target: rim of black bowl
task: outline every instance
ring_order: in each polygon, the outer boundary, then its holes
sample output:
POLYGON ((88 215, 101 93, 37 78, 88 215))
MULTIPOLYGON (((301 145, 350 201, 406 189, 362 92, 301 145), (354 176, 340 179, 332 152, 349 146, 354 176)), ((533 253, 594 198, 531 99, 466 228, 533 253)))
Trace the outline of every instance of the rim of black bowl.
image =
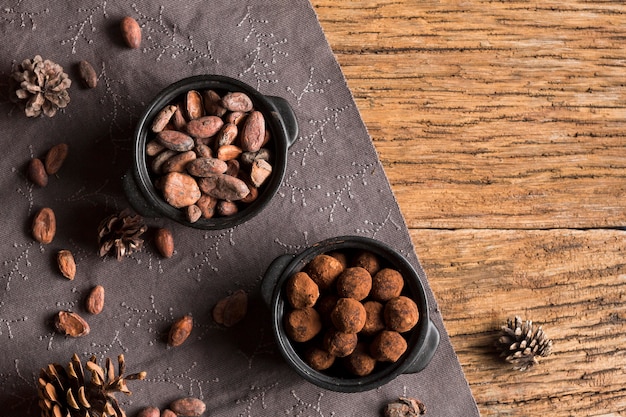
POLYGON ((152 208, 161 215, 188 226, 201 229, 214 230, 231 228, 247 221, 259 214, 275 195, 282 182, 286 170, 288 146, 288 134, 282 117, 279 111, 269 98, 251 86, 239 80, 227 76, 211 74, 205 74, 188 77, 173 83, 159 92, 146 108, 139 119, 134 135, 133 161, 134 173, 141 194, 152 208), (150 132, 150 126, 154 117, 166 105, 171 103, 188 91, 193 89, 200 90, 213 89, 219 91, 244 92, 248 94, 252 100, 255 108, 263 113, 272 138, 270 142, 273 155, 272 173, 268 183, 264 184, 260 190, 258 198, 235 214, 230 216, 216 217, 210 219, 202 218, 193 223, 188 221, 182 209, 177 209, 166 202, 154 185, 147 164, 147 157, 145 148, 150 132))
POLYGON ((386 384, 405 372, 417 359, 421 352, 420 346, 424 344, 428 329, 429 321, 429 314, 428 305, 424 289, 419 276, 411 264, 398 252, 383 242, 370 238, 358 236, 341 236, 324 240, 313 245, 296 255, 282 272, 274 290, 271 307, 273 320, 272 327, 282 355, 298 374, 310 382, 325 389, 342 392, 359 392, 374 389, 386 384), (371 374, 363 377, 340 377, 312 369, 299 355, 297 349, 286 335, 284 328, 284 315, 287 305, 284 299, 284 291, 283 286, 288 277, 300 270, 316 255, 330 252, 334 250, 361 250, 366 249, 384 259, 386 265, 396 267, 405 279, 405 288, 412 296, 418 307, 420 314, 418 322, 411 331, 403 334, 407 341, 407 351, 394 363, 379 364, 380 367, 371 374))

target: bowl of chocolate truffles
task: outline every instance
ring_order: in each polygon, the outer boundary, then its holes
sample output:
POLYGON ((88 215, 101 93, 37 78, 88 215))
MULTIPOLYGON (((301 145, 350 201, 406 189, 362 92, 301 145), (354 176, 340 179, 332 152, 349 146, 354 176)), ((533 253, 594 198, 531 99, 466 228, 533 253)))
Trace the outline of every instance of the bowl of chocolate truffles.
POLYGON ((133 165, 123 180, 124 189, 131 204, 138 213, 148 217, 165 217, 198 229, 226 229, 248 221, 262 211, 276 193, 283 179, 286 167, 288 148, 297 140, 298 126, 293 110, 285 99, 276 96, 264 95, 243 81, 220 75, 199 75, 183 79, 170 85, 160 92, 145 109, 139 120, 133 139, 133 165))
POLYGON ((315 244, 295 255, 281 255, 273 261, 264 275, 261 287, 261 293, 271 312, 272 329, 280 352, 289 365, 302 377, 320 387, 339 392, 359 392, 378 388, 402 374, 419 372, 427 366, 434 354, 439 343, 439 332, 429 317, 427 301, 423 286, 416 271, 402 255, 388 245, 374 239, 358 236, 343 236, 328 239, 315 244))

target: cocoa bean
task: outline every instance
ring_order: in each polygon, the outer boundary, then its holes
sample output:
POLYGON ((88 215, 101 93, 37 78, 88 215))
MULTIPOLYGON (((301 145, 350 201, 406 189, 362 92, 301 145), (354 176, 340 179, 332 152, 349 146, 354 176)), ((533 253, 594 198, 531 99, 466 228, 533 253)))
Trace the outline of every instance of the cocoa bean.
POLYGON ((199 220, 202 215, 201 209, 195 204, 193 205, 187 206, 185 209, 185 214, 187 219, 190 223, 194 223, 199 220))
POLYGON ((211 148, 207 145, 202 143, 197 143, 194 149, 198 157, 203 158, 213 158, 213 152, 211 148))
POLYGON ((69 148, 66 143, 60 143, 50 148, 47 153, 44 160, 44 164, 48 175, 54 175, 59 171, 63 164, 68 154, 69 148))
POLYGON ((163 164, 161 168, 160 172, 164 174, 172 172, 185 172, 187 166, 197 158, 196 154, 193 150, 189 150, 189 151, 178 153, 167 159, 163 164))
POLYGON ((225 115, 224 118, 225 123, 230 123, 239 126, 243 120, 245 120, 247 113, 237 111, 235 112, 230 112, 225 115))
POLYGON ((244 151, 257 152, 262 146, 265 139, 265 120, 263 114, 258 111, 252 111, 247 117, 243 124, 240 141, 241 141, 241 147, 244 151))
POLYGON ((97 86, 98 78, 95 70, 89 62, 85 60, 81 60, 78 65, 79 73, 81 79, 84 85, 89 88, 94 88, 97 86))
POLYGON ((241 321, 245 316, 247 312, 248 298, 247 293, 241 289, 231 295, 221 299, 214 307, 212 313, 213 320, 217 323, 229 327, 233 326, 241 321))
POLYGON ((149 156, 155 156, 161 152, 166 148, 156 140, 150 140, 146 145, 146 154, 149 156))
POLYGON ((162 174, 162 167, 166 161, 178 154, 175 150, 167 149, 156 155, 151 164, 151 169, 153 173, 158 174, 162 174))
POLYGON ((242 162, 246 163, 251 165, 256 159, 263 159, 269 162, 271 158, 271 153, 269 149, 265 148, 262 148, 255 152, 246 152, 242 153, 241 158, 242 162))
POLYGON ((188 116, 188 120, 198 119, 204 115, 204 110, 201 96, 199 92, 195 90, 191 90, 187 92, 185 100, 187 116, 188 116))
POLYGON ((222 106, 230 111, 248 112, 252 111, 253 107, 253 103, 249 96, 242 92, 228 92, 222 99, 222 106))
POLYGON ((190 175, 198 177, 205 177, 210 176, 214 174, 220 174, 224 173, 227 169, 227 164, 222 160, 215 158, 198 158, 189 162, 187 166, 187 171, 190 175))
POLYGON ((207 115, 221 117, 225 114, 227 110, 222 106, 221 102, 221 98, 218 93, 212 90, 207 90, 203 92, 204 107, 207 115))
POLYGON ((237 178, 221 174, 216 174, 211 176, 198 179, 198 185, 202 192, 220 200, 225 200, 236 201, 245 197, 250 191, 245 182, 237 178))
POLYGON ((202 415, 206 410, 206 404, 199 399, 191 397, 177 399, 172 402, 169 407, 177 416, 184 417, 198 417, 202 415))
POLYGON ((198 137, 205 138, 213 136, 220 130, 224 123, 220 117, 214 116, 205 116, 200 118, 189 121, 186 126, 186 130, 188 134, 194 137, 198 137))
MULTIPOLYGON (((189 315, 185 315, 174 323, 171 327, 168 336, 168 345, 175 347, 179 346, 184 343, 191 333, 193 326, 193 318, 189 315)), ((172 409, 179 414, 173 407, 172 409)))
POLYGON ((173 130, 164 130, 157 133, 156 137, 157 141, 170 150, 174 150, 180 152, 184 152, 193 149, 194 145, 194 141, 192 137, 182 132, 173 130))
POLYGON ((177 416, 172 410, 168 409, 164 409, 160 417, 177 417, 177 416))
POLYGON ((210 218, 214 217, 216 211, 216 207, 218 200, 204 193, 200 198, 196 204, 200 211, 203 218, 210 218))
POLYGON ((46 207, 39 210, 35 215, 32 224, 32 235, 35 240, 43 244, 48 244, 52 242, 56 233, 56 218, 52 209, 46 207))
POLYGON ((173 255, 174 249, 174 241, 172 233, 169 229, 163 228, 159 228, 155 233, 155 245, 160 254, 165 258, 169 258, 173 255))
POLYGON ((175 113, 178 109, 178 107, 174 105, 167 105, 162 109, 158 112, 153 121, 151 126, 151 130, 156 133, 163 131, 172 118, 175 113))
POLYGON ((177 208, 182 208, 196 203, 201 196, 201 192, 199 188, 198 184, 194 178, 184 173, 173 172, 168 174, 163 178, 162 191, 165 200, 169 204, 177 208))
POLYGON ((256 159, 252 165, 251 169, 250 178, 253 185, 258 188, 268 179, 272 172, 272 166, 268 162, 263 159, 256 159))
POLYGON ((235 159, 231 159, 226 161, 227 166, 227 170, 223 173, 230 176, 237 177, 240 169, 240 165, 239 161, 235 159))
POLYGON ((45 168, 44 163, 38 158, 32 158, 28 165, 27 172, 27 176, 31 182, 41 187, 47 186, 48 182, 48 175, 45 168))
POLYGON ((235 145, 223 145, 218 148, 217 153, 217 158, 224 161, 233 160, 239 157, 242 153, 242 149, 235 145))
POLYGON ((75 260, 71 251, 67 250, 60 250, 57 254, 57 263, 59 270, 64 277, 72 281, 75 277, 76 271, 76 267, 75 260))
POLYGON ((90 328, 86 321, 76 313, 68 311, 60 311, 55 315, 54 322, 54 326, 57 332, 72 337, 81 337, 89 334, 90 328))
POLYGON ((221 216, 231 216, 237 213, 238 211, 238 207, 235 202, 225 200, 221 200, 217 203, 216 210, 217 214, 221 216))
POLYGON ((140 410, 140 411, 137 415, 137 417, 162 417, 161 413, 159 409, 155 407, 147 407, 140 410))
POLYGON ((122 19, 120 24, 121 32, 124 41, 128 47, 134 49, 139 48, 141 41, 142 36, 141 33, 141 29, 137 21, 129 16, 127 16, 122 19))
POLYGON ((91 291, 86 301, 86 310, 90 313, 94 315, 100 314, 104 308, 105 292, 104 287, 100 285, 96 285, 91 291))
POLYGON ((236 124, 230 123, 225 123, 218 133, 216 138, 217 146, 230 145, 234 143, 237 137, 238 133, 238 128, 236 124))

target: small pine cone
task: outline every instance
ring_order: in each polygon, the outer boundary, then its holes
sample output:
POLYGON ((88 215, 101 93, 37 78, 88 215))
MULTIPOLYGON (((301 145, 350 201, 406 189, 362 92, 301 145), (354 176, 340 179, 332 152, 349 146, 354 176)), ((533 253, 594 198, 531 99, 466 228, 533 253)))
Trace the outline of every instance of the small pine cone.
POLYGON ((141 250, 143 243, 141 236, 147 229, 143 219, 140 215, 132 213, 129 209, 125 209, 121 213, 110 215, 101 222, 98 228, 98 235, 99 253, 101 257, 113 250, 119 262, 124 256, 141 250))
POLYGON ((66 369, 58 363, 52 363, 41 369, 38 381, 40 417, 126 417, 126 413, 121 407, 114 395, 117 391, 128 395, 132 394, 127 385, 127 381, 134 380, 144 380, 147 372, 141 372, 125 376, 125 362, 123 354, 118 356, 118 370, 117 374, 112 360, 107 357, 104 368, 98 365, 96 357, 92 356, 84 366, 78 356, 74 354, 66 369), (86 374, 85 369, 91 373, 90 377, 86 374))
POLYGON ((15 93, 15 97, 25 103, 25 114, 29 117, 36 117, 42 114, 49 117, 53 117, 59 108, 65 108, 70 101, 68 89, 71 87, 71 81, 61 66, 49 60, 43 60, 41 56, 37 55, 31 60, 26 59, 13 71, 11 79, 14 85, 15 93))
POLYGON ((544 333, 541 326, 537 327, 533 326, 532 320, 522 321, 520 317, 516 316, 514 320, 508 319, 506 326, 502 326, 501 331, 501 335, 496 343, 496 347, 500 352, 500 356, 505 358, 506 361, 514 365, 514 368, 522 371, 530 368, 537 364, 539 357, 546 357, 552 352, 552 342, 544 333))

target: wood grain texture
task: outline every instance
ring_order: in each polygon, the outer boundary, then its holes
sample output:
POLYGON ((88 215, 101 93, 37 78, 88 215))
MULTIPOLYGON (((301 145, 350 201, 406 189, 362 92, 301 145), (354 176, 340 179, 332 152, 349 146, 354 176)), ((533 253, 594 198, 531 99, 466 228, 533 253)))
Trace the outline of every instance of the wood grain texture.
POLYGON ((626 4, 621 1, 566 0, 562 1, 361 1, 311 0, 328 39, 338 59, 391 182, 470 385, 483 416, 622 416, 626 407, 626 238, 626 111, 626 4), (540 324, 555 343, 554 353, 532 370, 522 373, 511 370, 495 356, 492 346, 500 326, 516 314, 540 324))

